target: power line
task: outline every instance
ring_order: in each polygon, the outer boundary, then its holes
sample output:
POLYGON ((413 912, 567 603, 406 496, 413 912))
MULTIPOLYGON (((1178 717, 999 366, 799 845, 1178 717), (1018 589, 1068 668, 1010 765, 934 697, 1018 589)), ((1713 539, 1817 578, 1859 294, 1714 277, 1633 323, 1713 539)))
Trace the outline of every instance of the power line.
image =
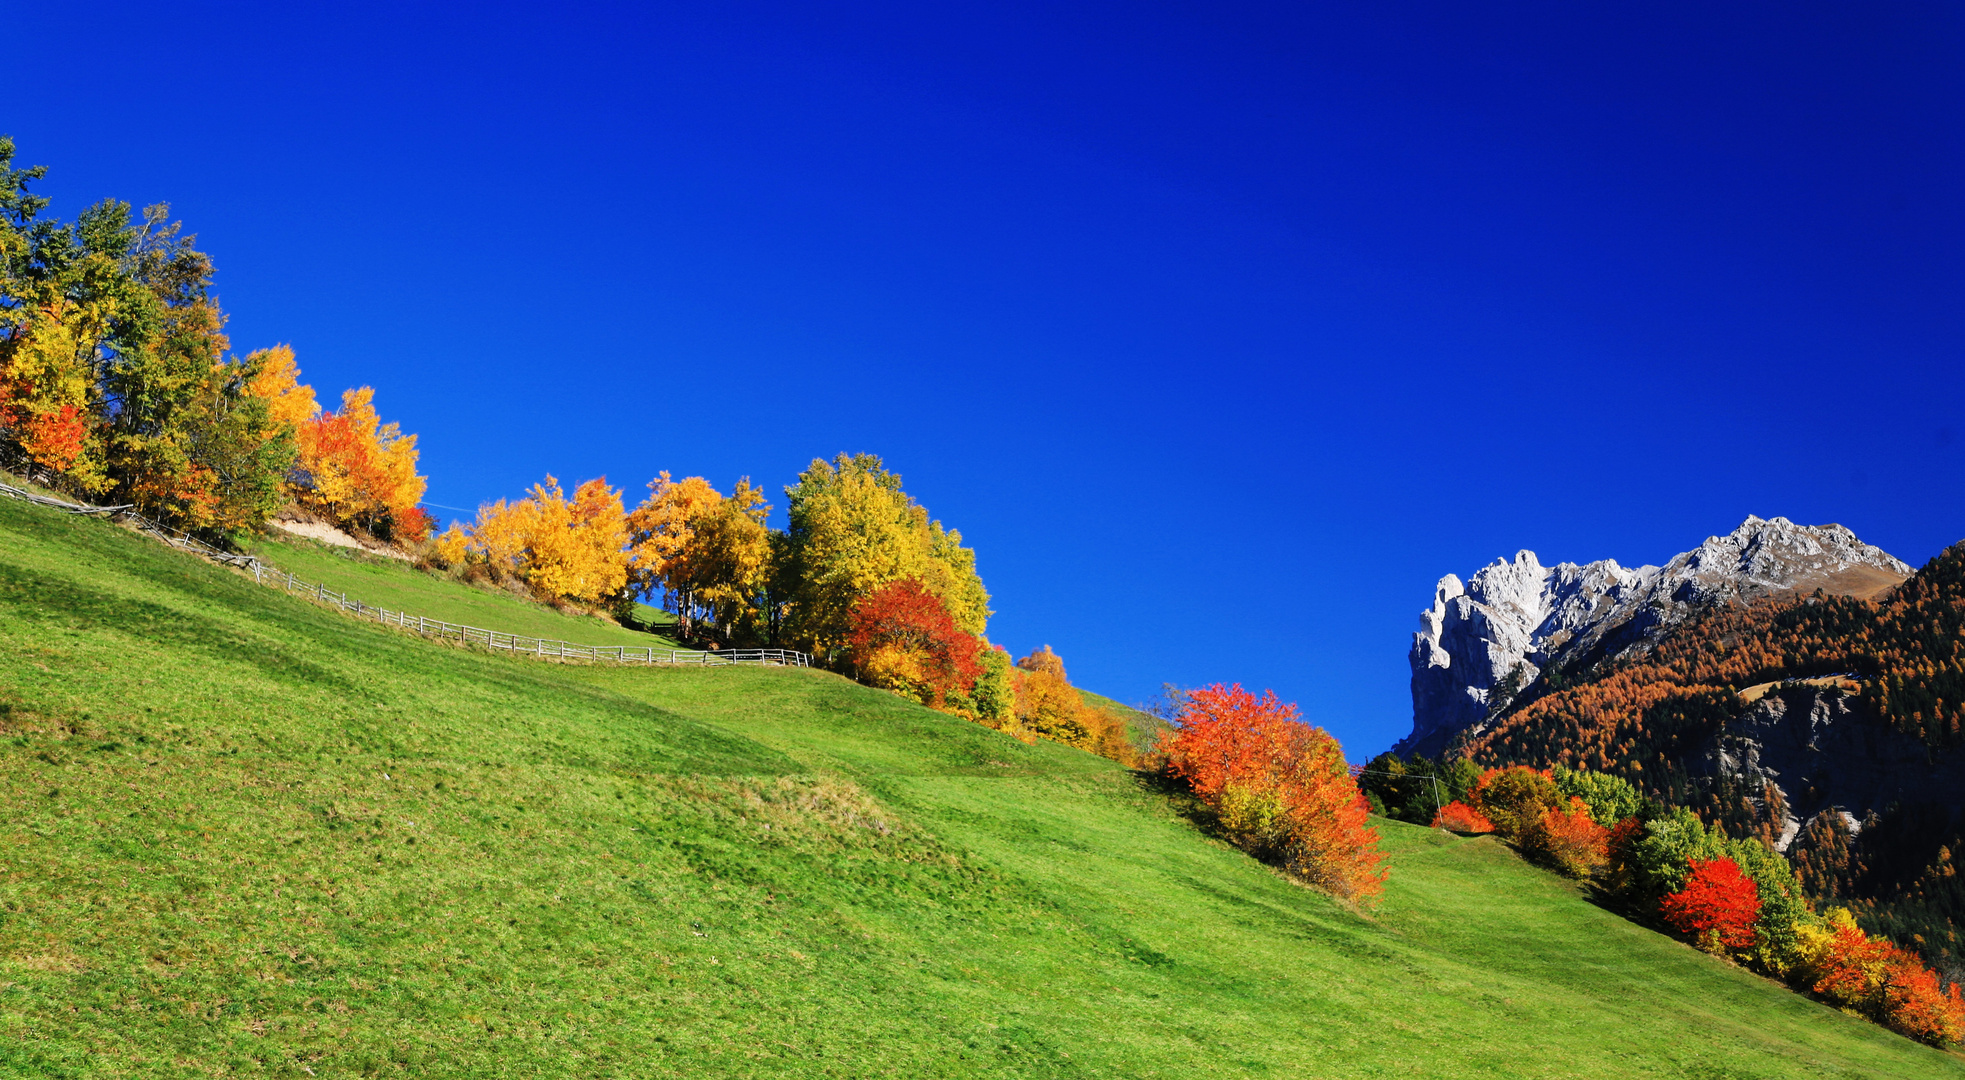
POLYGON ((1436 814, 1444 807, 1440 794, 1439 778, 1432 774, 1415 774, 1407 772, 1395 773, 1387 771, 1360 768, 1355 771, 1359 775, 1371 774, 1399 778, 1429 779, 1435 796, 1436 814))

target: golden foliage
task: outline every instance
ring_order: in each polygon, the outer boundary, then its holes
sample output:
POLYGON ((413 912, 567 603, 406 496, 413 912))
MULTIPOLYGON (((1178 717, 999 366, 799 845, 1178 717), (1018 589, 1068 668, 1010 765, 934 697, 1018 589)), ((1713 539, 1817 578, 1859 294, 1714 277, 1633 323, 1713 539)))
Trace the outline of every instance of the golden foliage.
MULTIPOLYGON (((425 478, 417 474, 417 436, 403 434, 396 422, 382 424, 373 404, 374 389, 363 387, 343 392, 341 410, 314 414, 298 425, 300 465, 310 480, 294 493, 298 499, 341 523, 376 527, 386 516, 406 514, 417 506, 428 487, 425 478)), ((312 399, 311 388, 303 394, 298 387, 281 389, 279 407, 293 415, 312 399)))
MULTIPOLYGON (((628 581, 628 526, 620 492, 607 486, 604 476, 581 484, 569 501, 555 477, 549 476, 524 499, 481 507, 469 541, 475 556, 520 576, 539 593, 594 603, 617 595, 628 581)), ((448 533, 438 541, 440 552, 456 549, 456 540, 448 533)))
POLYGON ((1130 766, 1137 756, 1127 736, 1125 722, 1102 709, 1087 705, 1078 690, 1070 684, 1061 658, 1047 644, 1018 661, 1014 684, 1017 720, 1023 730, 1038 736, 1084 749, 1130 766))
POLYGON ((0 339, 0 426, 15 430, 24 451, 41 466, 68 474, 86 490, 101 491, 107 485, 100 445, 91 449, 89 435, 94 379, 92 360, 97 333, 89 309, 58 299, 25 312, 20 326, 8 337, 0 339))
POLYGON ((269 418, 275 423, 291 424, 296 430, 319 415, 320 409, 313 387, 299 381, 300 372, 292 346, 281 344, 248 354, 247 363, 258 363, 257 375, 247 384, 247 391, 267 401, 269 418))
POLYGON ((467 561, 470 549, 470 534, 453 521, 446 530, 434 539, 432 549, 435 558, 442 565, 448 567, 462 566, 467 561))
POLYGON ((791 635, 816 652, 832 653, 844 648, 850 629, 850 611, 860 598, 893 581, 914 580, 943 603, 956 625, 966 633, 982 636, 988 617, 988 595, 975 571, 973 550, 962 547, 960 534, 930 520, 926 511, 901 489, 899 476, 885 470, 877 456, 840 454, 831 462, 816 459, 790 490, 789 579, 796 584, 786 622, 791 635))
POLYGON ((649 483, 650 496, 628 516, 631 575, 637 591, 660 590, 666 592, 687 636, 699 615, 709 621, 719 634, 765 634, 759 602, 772 571, 771 534, 765 523, 770 509, 761 492, 747 477, 740 479, 728 498, 700 476, 674 481, 666 470, 649 483))

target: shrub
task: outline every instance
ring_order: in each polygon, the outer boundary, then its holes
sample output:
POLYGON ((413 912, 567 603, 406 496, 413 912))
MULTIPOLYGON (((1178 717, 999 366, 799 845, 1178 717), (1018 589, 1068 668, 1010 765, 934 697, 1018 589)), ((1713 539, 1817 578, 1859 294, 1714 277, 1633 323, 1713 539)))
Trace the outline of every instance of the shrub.
POLYGON ((1568 877, 1587 878, 1606 866, 1609 831, 1594 820, 1591 809, 1582 798, 1572 796, 1567 808, 1551 808, 1544 810, 1532 829, 1523 838, 1523 847, 1528 854, 1550 865, 1568 877))
POLYGON ((1958 1042, 1965 1034, 1965 1001, 1957 984, 1941 990, 1937 974, 1919 964, 1912 953, 1899 949, 1886 973, 1883 1007, 1887 1026, 1908 1037, 1937 1046, 1958 1042))
POLYGON ((1137 758, 1123 721, 1101 709, 1087 705, 1079 691, 1070 684, 1061 658, 1047 645, 1018 661, 1014 675, 1015 716, 1023 729, 1035 735, 1088 750, 1130 767, 1137 758))
POLYGON ((973 686, 966 692, 950 693, 949 703, 952 710, 977 722, 1028 741, 1031 737, 1022 727, 1016 713, 1016 690, 1012 673, 1014 666, 1007 653, 1000 646, 988 645, 978 653, 979 674, 973 686))
POLYGON ((1187 692, 1187 702, 1159 743, 1171 773, 1183 779, 1215 813, 1224 830, 1239 845, 1263 858, 1279 859, 1291 873, 1342 898, 1368 902, 1383 891, 1377 833, 1368 825, 1368 808, 1334 737, 1299 721, 1296 706, 1280 703, 1271 691, 1259 698, 1241 688, 1216 685, 1187 692))
POLYGON ((1693 860, 1684 887, 1660 900, 1660 913, 1668 924, 1694 941, 1701 949, 1715 953, 1723 949, 1748 949, 1755 944, 1754 924, 1760 913, 1760 900, 1755 884, 1731 858, 1693 860))
POLYGON ((1493 833, 1495 829, 1494 823, 1478 811, 1457 800, 1448 803, 1437 812, 1431 826, 1466 835, 1493 833))
POLYGON ((1565 804, 1549 771, 1520 766, 1486 770, 1471 792, 1470 803, 1493 822, 1496 832, 1512 840, 1520 839, 1537 825, 1544 811, 1565 804))
POLYGON ((1798 930, 1800 960, 1792 971, 1792 980, 1834 1005, 1853 1010, 1872 1010, 1878 1003, 1889 943, 1871 939, 1857 926, 1852 914, 1845 908, 1833 908, 1820 920, 1812 920, 1798 930))

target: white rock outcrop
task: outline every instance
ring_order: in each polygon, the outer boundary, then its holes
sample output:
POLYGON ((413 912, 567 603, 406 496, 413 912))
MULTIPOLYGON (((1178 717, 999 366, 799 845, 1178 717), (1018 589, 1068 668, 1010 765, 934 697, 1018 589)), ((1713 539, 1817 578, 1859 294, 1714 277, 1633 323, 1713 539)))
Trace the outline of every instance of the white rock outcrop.
POLYGON ((1785 592, 1826 592, 1866 597, 1877 595, 1905 579, 1912 568, 1839 525, 1799 526, 1786 519, 1750 516, 1729 535, 1713 537, 1662 565, 1626 569, 1612 560, 1543 567, 1532 551, 1519 551, 1512 561, 1497 559, 1464 583, 1451 573, 1438 582, 1431 606, 1422 612, 1409 655, 1415 727, 1394 749, 1436 754, 1456 733, 1485 724, 1498 687, 1526 688, 1553 663, 1577 671, 1600 660, 1645 647, 1668 628, 1708 605, 1785 592))

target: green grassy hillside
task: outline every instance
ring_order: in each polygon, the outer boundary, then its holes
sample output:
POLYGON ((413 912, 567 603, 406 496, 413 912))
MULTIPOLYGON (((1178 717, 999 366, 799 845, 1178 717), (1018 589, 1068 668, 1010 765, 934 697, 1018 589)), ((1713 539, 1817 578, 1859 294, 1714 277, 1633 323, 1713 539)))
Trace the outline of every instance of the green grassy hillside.
POLYGON ((1812 1003, 1601 911, 1494 843, 1382 823, 1393 874, 1383 907, 1365 918, 1284 880, 1200 832, 1168 794, 1103 760, 1049 743, 1024 744, 817 671, 626 669, 549 664, 446 647, 305 604, 101 523, 0 503, 0 1076, 725 1076, 1912 1077, 1965 1075, 1957 1060, 1812 1003))
MULTIPOLYGON (((632 647, 670 647, 674 641, 625 628, 611 619, 562 613, 551 607, 505 591, 470 585, 416 570, 403 562, 298 538, 268 539, 253 543, 248 550, 262 560, 309 582, 318 582, 369 605, 524 636, 564 640, 584 645, 624 645, 632 647)), ((643 622, 659 625, 671 623, 674 617, 645 607, 643 622)))

